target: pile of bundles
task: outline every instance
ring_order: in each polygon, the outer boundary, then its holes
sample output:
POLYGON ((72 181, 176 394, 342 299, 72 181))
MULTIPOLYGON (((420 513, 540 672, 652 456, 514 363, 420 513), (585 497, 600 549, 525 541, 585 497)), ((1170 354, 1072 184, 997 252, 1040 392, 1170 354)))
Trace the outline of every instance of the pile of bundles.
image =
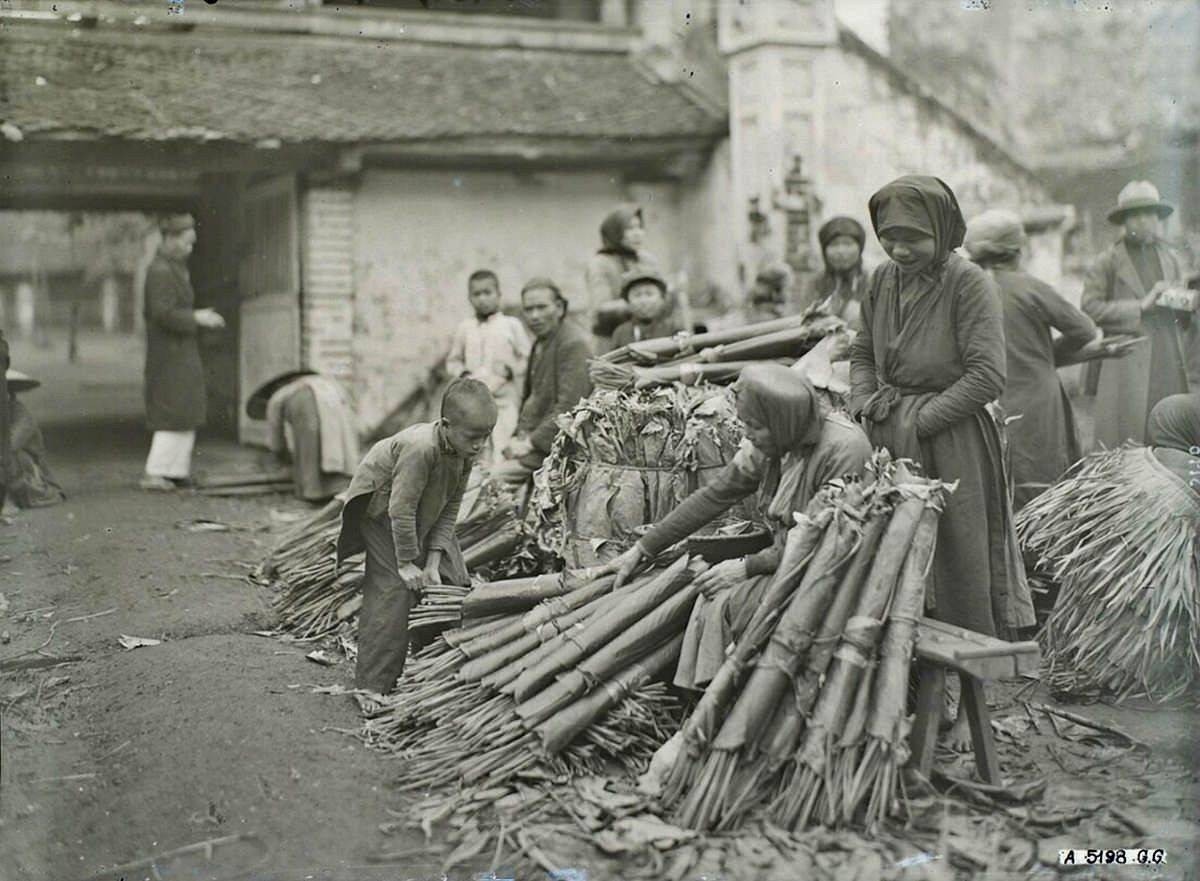
MULTIPOLYGON (((319 638, 330 634, 355 617, 361 604, 360 585, 363 574, 363 559, 360 554, 346 561, 339 574, 336 564, 336 544, 340 526, 343 501, 336 498, 313 516, 285 534, 260 567, 259 577, 279 587, 280 593, 276 602, 281 628, 300 638, 319 638)), ((491 565, 503 573, 509 565, 521 565, 522 557, 514 553, 525 537, 511 496, 501 485, 483 475, 469 510, 461 514, 455 529, 469 570, 486 572, 491 565)), ((461 604, 469 589, 446 585, 429 586, 410 616, 410 628, 419 629, 458 623, 461 604)))
POLYGON ((755 809, 766 809, 778 826, 793 830, 816 820, 831 827, 852 822, 875 825, 895 807, 900 768, 907 758, 907 683, 916 627, 925 605, 925 579, 947 486, 918 477, 880 452, 872 464, 872 483, 834 483, 820 492, 789 534, 782 561, 749 624, 680 731, 659 680, 672 677, 698 590, 694 580, 705 564, 683 553, 613 592, 611 576, 597 578, 588 570, 479 586, 463 603, 463 618, 479 622, 445 633, 411 663, 396 691, 365 726, 369 742, 405 757, 403 787, 414 792, 497 787, 541 772, 567 777, 601 771, 610 759, 641 768, 674 730, 678 749, 662 797, 682 827, 723 830, 741 825, 755 809))
POLYGON ((726 330, 696 335, 681 334, 673 337, 639 341, 617 349, 592 363, 590 374, 596 387, 610 389, 632 388, 643 389, 679 382, 689 386, 704 381, 719 383, 733 381, 748 363, 766 360, 781 359, 790 362, 802 356, 827 336, 843 329, 845 322, 811 308, 803 314, 726 330))
POLYGON ((1105 692, 1120 699, 1137 695, 1165 701, 1185 695, 1200 682, 1200 498, 1160 465, 1148 448, 1133 445, 1096 453, 1083 459, 1060 481, 1021 510, 1015 522, 1025 556, 1035 558, 1037 569, 1059 586, 1058 600, 1041 635, 1050 688, 1063 693, 1105 692))
MULTIPOLYGON (((714 386, 688 387, 674 385, 639 391, 598 390, 579 404, 567 417, 542 468, 536 473, 527 516, 539 548, 573 568, 590 566, 612 558, 636 541, 635 528, 661 520, 732 458, 742 438, 731 389, 714 386)), ((745 509, 733 512, 730 517, 746 519, 745 509)))
POLYGON ((704 831, 738 828, 752 810, 764 810, 773 823, 791 831, 817 821, 828 828, 857 822, 872 829, 895 808, 901 769, 908 756, 907 684, 917 624, 924 608, 926 575, 948 486, 918 477, 880 453, 872 464, 874 483, 826 486, 789 532, 781 562, 751 620, 677 736, 677 753, 665 782, 663 800, 679 825, 704 831))
POLYGON ((673 564, 613 591, 613 576, 597 578, 588 570, 500 582, 478 588, 463 603, 463 616, 473 623, 446 633, 412 660, 396 690, 366 724, 368 742, 405 756, 403 788, 423 792, 435 787, 494 786, 539 767, 560 775, 602 772, 610 760, 643 765, 679 722, 674 703, 657 681, 672 675, 697 589, 691 584, 703 565, 682 555, 673 564))

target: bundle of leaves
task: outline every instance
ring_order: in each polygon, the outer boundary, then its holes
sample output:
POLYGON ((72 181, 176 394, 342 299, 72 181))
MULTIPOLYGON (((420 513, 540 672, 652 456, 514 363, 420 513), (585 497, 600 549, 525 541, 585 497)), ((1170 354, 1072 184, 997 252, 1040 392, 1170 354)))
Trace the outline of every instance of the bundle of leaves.
MULTIPOLYGON (((589 566, 612 558, 634 542, 637 527, 660 520, 696 489, 712 478, 732 458, 742 438, 731 389, 712 386, 685 387, 679 384, 637 391, 597 390, 559 421, 561 429, 543 466, 535 476, 526 521, 541 551, 564 560, 568 567, 589 566)), ((729 513, 735 519, 747 519, 744 507, 729 513)))

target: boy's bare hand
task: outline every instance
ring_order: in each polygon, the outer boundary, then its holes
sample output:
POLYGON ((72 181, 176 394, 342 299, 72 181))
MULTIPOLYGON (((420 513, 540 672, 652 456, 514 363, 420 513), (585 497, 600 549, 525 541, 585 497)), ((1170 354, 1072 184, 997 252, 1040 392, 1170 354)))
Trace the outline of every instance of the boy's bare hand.
POLYGON ((422 594, 425 583, 425 579, 424 574, 420 568, 413 563, 409 562, 401 566, 398 574, 405 588, 411 591, 418 596, 422 594))

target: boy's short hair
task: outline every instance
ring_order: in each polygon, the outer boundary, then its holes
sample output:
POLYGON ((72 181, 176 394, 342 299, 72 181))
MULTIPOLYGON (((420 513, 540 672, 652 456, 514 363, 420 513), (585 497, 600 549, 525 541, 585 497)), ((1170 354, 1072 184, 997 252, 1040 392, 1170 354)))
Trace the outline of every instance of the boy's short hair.
POLYGON ((486 384, 479 380, 471 377, 460 377, 453 380, 447 387, 443 396, 441 406, 441 416, 445 418, 452 414, 456 415, 482 407, 485 412, 490 412, 494 420, 497 412, 495 401, 486 384))
POLYGON ((525 283, 521 291, 522 302, 526 293, 532 290, 539 289, 547 289, 552 292, 557 303, 563 307, 564 315, 568 311, 569 305, 568 301, 557 284, 551 279, 547 277, 534 277, 525 283))
POLYGON ((499 278, 495 272, 489 269, 479 269, 471 273, 468 279, 468 288, 477 281, 481 281, 489 279, 493 281, 498 292, 500 288, 499 278))

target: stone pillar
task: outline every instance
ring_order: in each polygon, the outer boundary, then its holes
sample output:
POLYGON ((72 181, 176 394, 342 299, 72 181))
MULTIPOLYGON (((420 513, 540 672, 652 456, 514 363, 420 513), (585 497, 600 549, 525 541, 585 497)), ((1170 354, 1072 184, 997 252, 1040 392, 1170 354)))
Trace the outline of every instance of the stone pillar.
POLYGON ((15 299, 15 315, 17 331, 23 337, 33 337, 36 325, 36 293, 33 284, 26 279, 17 284, 15 299))
POLYGON ((741 3, 722 3, 719 7, 719 46, 729 65, 729 96, 735 233, 743 278, 752 279, 760 262, 772 259, 804 264, 806 248, 796 238, 798 234, 808 237, 811 250, 812 230, 804 218, 812 212, 822 161, 821 93, 822 60, 837 43, 837 26, 831 5, 821 0, 747 0, 741 3), (795 172, 797 156, 812 183, 799 184, 795 172), (766 221, 752 218, 756 198, 759 215, 766 214, 766 221))
POLYGON ((120 299, 116 280, 112 275, 104 277, 101 283, 100 294, 101 319, 103 328, 106 333, 113 333, 118 329, 120 314, 120 299))
POLYGON ((600 22, 605 25, 615 27, 626 27, 628 23, 628 9, 626 0, 600 0, 600 22))

